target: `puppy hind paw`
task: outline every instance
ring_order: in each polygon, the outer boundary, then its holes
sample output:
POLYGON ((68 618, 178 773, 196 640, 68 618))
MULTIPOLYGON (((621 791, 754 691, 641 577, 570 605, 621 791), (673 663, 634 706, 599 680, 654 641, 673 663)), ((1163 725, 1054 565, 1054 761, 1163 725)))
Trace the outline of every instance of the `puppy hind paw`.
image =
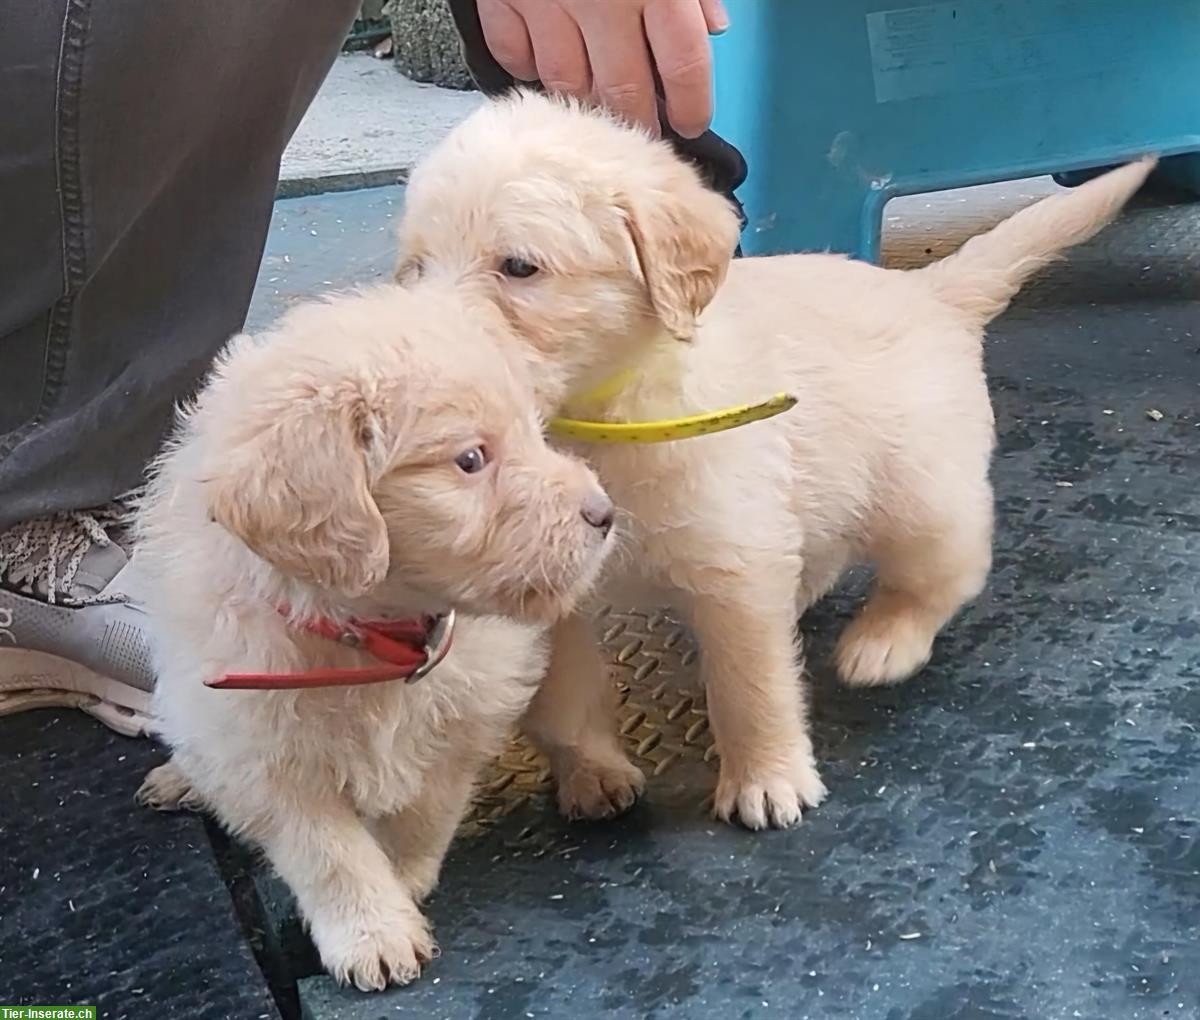
POLYGON ((620 754, 615 754, 604 762, 578 761, 558 773, 558 806, 562 815, 571 820, 598 820, 611 818, 626 811, 634 805, 645 788, 645 774, 620 754))
POLYGON ((416 903, 421 904, 431 895, 439 880, 442 858, 430 856, 414 861, 406 861, 397 867, 397 875, 408 890, 416 903))
POLYGON ((930 658, 934 635, 919 621, 905 615, 884 617, 864 615, 851 623, 838 642, 836 660, 839 677, 847 686, 862 687, 888 685, 902 682, 921 669, 930 658))

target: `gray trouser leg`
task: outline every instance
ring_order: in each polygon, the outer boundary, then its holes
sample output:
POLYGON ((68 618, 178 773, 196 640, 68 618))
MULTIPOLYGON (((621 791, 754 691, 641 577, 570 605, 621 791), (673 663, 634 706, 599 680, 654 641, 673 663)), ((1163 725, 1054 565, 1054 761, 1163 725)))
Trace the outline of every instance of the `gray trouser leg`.
POLYGON ((243 323, 264 244, 282 150, 322 81, 360 4, 352 0, 0 0, 0 347, 0 528, 40 513, 97 506, 137 484, 170 422, 173 405, 192 391, 215 352, 243 323))

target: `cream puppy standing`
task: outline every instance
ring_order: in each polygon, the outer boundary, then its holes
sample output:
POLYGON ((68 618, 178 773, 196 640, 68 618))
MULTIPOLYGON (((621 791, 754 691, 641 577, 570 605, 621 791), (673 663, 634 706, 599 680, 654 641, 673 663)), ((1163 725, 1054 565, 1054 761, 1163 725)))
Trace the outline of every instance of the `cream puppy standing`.
MULTIPOLYGON (((785 389, 800 399, 791 413, 735 431, 661 446, 594 446, 585 451, 613 498, 632 520, 631 579, 662 589, 689 615, 700 641, 710 717, 721 761, 714 809, 753 827, 791 825, 826 792, 815 767, 793 641, 796 616, 858 561, 878 568, 873 594, 839 641, 837 660, 844 681, 860 686, 906 679, 928 659, 938 629, 982 588, 989 569, 993 510, 988 473, 994 426, 980 355, 983 330, 1035 270, 1106 225, 1147 176, 1152 162, 1137 163, 1026 209, 942 262, 917 272, 890 271, 828 254, 730 260, 739 233, 734 211, 664 144, 575 104, 526 95, 485 107, 459 126, 411 177, 401 233, 400 280, 454 281, 487 292, 530 362, 544 411, 616 422, 670 418, 757 401, 785 389), (628 369, 621 387, 600 385, 628 369)), ((577 617, 558 626, 550 674, 529 713, 528 730, 550 755, 565 812, 599 817, 631 804, 641 784, 614 737, 609 691, 587 622, 577 617)))
POLYGON ((608 548, 613 507, 586 466, 547 447, 519 359, 501 354, 488 335, 489 305, 473 316, 453 291, 422 300, 392 286, 296 308, 261 339, 235 338, 158 466, 141 512, 138 552, 158 643, 157 713, 173 762, 152 772, 140 796, 153 805, 202 801, 231 829, 259 844, 294 892, 325 966, 337 977, 366 989, 410 981, 435 950, 418 905, 434 886, 444 852, 465 809, 478 766, 497 751, 546 668, 543 630, 486 614, 543 622, 562 614, 592 581, 608 548), (418 681, 285 690, 212 690, 205 683, 235 673, 265 673, 289 683, 313 670, 381 667, 381 661, 354 646, 370 620, 425 620, 453 609, 460 617, 446 660, 418 681))

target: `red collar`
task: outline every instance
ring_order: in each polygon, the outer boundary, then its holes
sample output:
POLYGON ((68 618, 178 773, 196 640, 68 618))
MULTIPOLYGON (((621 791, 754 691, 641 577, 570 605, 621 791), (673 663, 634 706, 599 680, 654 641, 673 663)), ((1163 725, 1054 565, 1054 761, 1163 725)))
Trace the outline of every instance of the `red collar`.
POLYGON ((257 690, 302 689, 370 684, 402 679, 407 683, 413 683, 425 676, 444 659, 451 645, 455 624, 455 615, 453 611, 443 615, 404 620, 352 620, 342 625, 324 618, 296 624, 303 631, 365 652, 389 665, 361 668, 325 668, 293 673, 230 674, 206 682, 206 686, 217 689, 253 689, 257 690))

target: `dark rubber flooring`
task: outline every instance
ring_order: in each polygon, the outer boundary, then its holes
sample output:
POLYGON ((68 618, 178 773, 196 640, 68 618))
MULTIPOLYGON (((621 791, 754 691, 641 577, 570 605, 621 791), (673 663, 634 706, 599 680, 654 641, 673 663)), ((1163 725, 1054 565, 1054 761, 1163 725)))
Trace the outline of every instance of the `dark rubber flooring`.
POLYGON ((133 795, 144 772, 164 757, 151 743, 115 736, 87 716, 43 710, 0 720, 0 1005, 95 1005, 106 1018, 181 1020, 264 1020, 280 1016, 235 913, 202 820, 195 816, 156 816, 134 805, 133 795))
MULTIPOLYGON (((612 825, 568 825, 554 817, 541 764, 518 744, 508 751, 453 851, 430 909, 444 953, 413 987, 370 997, 338 989, 318 971, 276 882, 261 874, 234 884, 247 929, 259 931, 277 989, 295 977, 306 1018, 811 1018, 815 1020, 1171 1020, 1200 1017, 1200 252, 1200 208, 1137 208, 1098 241, 1048 272, 993 329, 987 356, 1001 439, 994 470, 998 511, 995 573, 986 594, 945 632, 931 665, 906 687, 873 693, 846 692, 831 679, 828 654, 862 587, 854 582, 802 623, 813 687, 815 736, 831 798, 793 832, 751 834, 711 822, 703 804, 715 776, 690 637, 661 613, 615 609, 601 623, 616 680, 629 694, 621 717, 631 751, 651 775, 645 803, 612 825)), ((196 821, 137 813, 129 799, 151 754, 80 720, 33 714, 0 722, 0 748, 21 750, 0 799, 0 997, 35 973, 39 992, 77 982, 119 1016, 255 1017, 271 1008, 222 897, 196 821), (60 903, 29 877, 36 845, 43 875, 79 870, 73 890, 92 889, 89 916, 105 940, 92 946, 60 903), (169 1011, 180 994, 210 981, 227 997, 193 1013, 169 1011), (124 772, 103 756, 127 753, 124 772), (133 982, 153 992, 133 1000, 133 982)), ((401 199, 389 190, 280 203, 254 317, 270 317, 293 296, 386 272, 391 242, 384 221, 401 199)), ((926 233, 914 227, 891 252, 899 264, 923 258, 926 233)), ((249 854, 224 855, 226 877, 254 868, 249 854)))

